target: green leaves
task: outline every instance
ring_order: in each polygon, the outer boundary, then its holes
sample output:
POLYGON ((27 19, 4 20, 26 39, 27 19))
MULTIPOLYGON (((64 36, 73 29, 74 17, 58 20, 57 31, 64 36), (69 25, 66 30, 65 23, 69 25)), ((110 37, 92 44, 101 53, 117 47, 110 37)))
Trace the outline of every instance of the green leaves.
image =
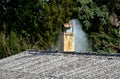
POLYGON ((69 21, 70 19, 77 18, 80 20, 83 26, 84 31, 88 34, 91 46, 94 52, 95 51, 99 51, 101 50, 110 52, 111 50, 113 51, 111 46, 115 46, 117 49, 119 46, 120 36, 118 32, 118 27, 111 26, 109 23, 110 19, 110 12, 114 10, 117 15, 120 16, 120 8, 119 3, 120 5, 120 0, 110 0, 112 1, 106 0, 56 0, 47 0, 49 1, 41 0, 34 0, 30 1, 26 0, 14 0, 7 2, 4 0, 0 0, 0 46, 0 50, 2 51, 1 55, 5 55, 3 57, 11 55, 12 53, 7 54, 3 53, 4 52, 12 52, 16 53, 23 50, 28 49, 48 49, 48 47, 54 47, 56 42, 57 37, 63 26, 62 24, 69 21), (3 43, 3 39, 2 39, 5 34, 4 40, 5 38, 4 45, 3 43), (6 26, 4 28, 3 25, 5 22, 6 26))
POLYGON ((93 1, 91 0, 78 0, 76 1, 82 5, 85 5, 90 3, 91 2, 93 1))
POLYGON ((114 4, 114 8, 115 7, 117 6, 116 10, 120 7, 116 5, 120 2, 119 1, 115 2, 117 1, 103 1, 99 0, 95 1, 89 0, 77 0, 78 4, 77 7, 78 8, 73 10, 78 12, 78 17, 82 23, 84 27, 84 29, 89 35, 90 45, 92 42, 92 44, 91 48, 92 46, 93 51, 98 51, 102 50, 103 53, 103 51, 110 52, 111 52, 112 49, 112 52, 116 52, 116 50, 113 51, 111 46, 110 48, 110 44, 113 44, 117 48, 119 45, 117 40, 120 39, 118 32, 118 30, 113 27, 112 27, 109 25, 110 17, 109 15, 111 11, 110 11, 113 7, 109 4, 114 4), (112 7, 109 7, 110 6, 112 7))

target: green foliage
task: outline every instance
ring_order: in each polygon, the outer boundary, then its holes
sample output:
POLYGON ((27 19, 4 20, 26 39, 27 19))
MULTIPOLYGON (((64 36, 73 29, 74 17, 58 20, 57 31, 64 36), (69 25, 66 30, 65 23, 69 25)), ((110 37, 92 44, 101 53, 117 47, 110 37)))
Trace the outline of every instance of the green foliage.
POLYGON ((103 32, 99 34, 97 33, 95 34, 94 32, 90 37, 91 39, 90 40, 92 48, 94 51, 103 52, 108 52, 112 53, 115 52, 113 53, 117 52, 117 49, 116 48, 118 47, 119 43, 120 38, 119 40, 118 37, 113 35, 114 34, 108 34, 103 32))
POLYGON ((84 1, 85 0, 81 1, 81 0, 77 3, 79 3, 78 8, 78 17, 83 23, 85 30, 89 32, 93 31, 92 27, 93 28, 95 28, 93 29, 98 31, 99 26, 107 24, 109 21, 109 13, 107 7, 104 5, 100 6, 100 7, 96 4, 94 2, 90 2, 90 0, 88 0, 87 4, 85 1, 85 4, 84 1), (83 3, 84 3, 84 5, 82 5, 83 3), (97 25, 98 24, 100 25, 97 25))
POLYGON ((118 10, 119 6, 116 5, 119 3, 119 0, 117 1, 111 1, 105 0, 107 1, 99 0, 77 0, 78 4, 75 10, 78 14, 78 17, 82 23, 84 27, 83 28, 89 36, 89 40, 90 46, 92 50, 92 51, 105 52, 118 52, 120 48, 119 49, 120 42, 119 44, 120 38, 120 34, 118 32, 118 28, 115 28, 109 24, 110 22, 110 15, 109 15, 112 10, 113 7, 115 11, 119 11, 120 11, 120 9, 118 10), (111 3, 112 5, 112 6, 110 5, 111 3))
POLYGON ((48 0, 35 0, 31 1, 25 0, 0 0, 0 52, 0 58, 12 55, 24 50, 29 49, 42 49, 55 48, 56 40, 63 27, 63 23, 68 22, 70 19, 77 18, 82 22, 83 28, 88 35, 89 39, 89 41, 92 51, 107 52, 118 52, 120 49, 120 35, 118 32, 118 27, 113 27, 115 26, 110 25, 110 14, 113 10, 118 16, 119 19, 120 15, 120 8, 119 3, 120 5, 120 0, 110 0, 112 1, 106 0, 48 0))
POLYGON ((92 1, 90 0, 78 0, 76 1, 82 5, 85 5, 90 3, 92 1))
POLYGON ((11 32, 8 38, 6 38, 6 40, 9 46, 9 49, 11 53, 15 53, 20 52, 20 48, 19 39, 17 37, 16 33, 12 31, 11 32))

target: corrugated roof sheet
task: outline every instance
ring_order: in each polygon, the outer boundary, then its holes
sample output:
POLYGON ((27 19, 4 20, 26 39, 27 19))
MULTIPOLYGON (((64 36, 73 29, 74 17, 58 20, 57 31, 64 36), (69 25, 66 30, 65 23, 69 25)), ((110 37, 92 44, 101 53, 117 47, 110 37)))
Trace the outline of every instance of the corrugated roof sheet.
POLYGON ((73 54, 55 53, 45 53, 47 52, 42 53, 39 51, 25 51, 19 54, 8 57, 0 60, 0 79, 97 79, 95 78, 102 79, 119 79, 120 77, 120 57, 118 56, 100 56, 79 54, 73 54))

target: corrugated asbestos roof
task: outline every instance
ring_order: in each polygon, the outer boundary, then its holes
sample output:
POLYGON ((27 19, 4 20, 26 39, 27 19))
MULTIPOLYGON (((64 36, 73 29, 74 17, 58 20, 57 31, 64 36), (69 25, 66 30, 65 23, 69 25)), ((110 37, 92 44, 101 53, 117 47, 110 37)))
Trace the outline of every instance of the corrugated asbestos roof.
POLYGON ((55 53, 45 53, 47 52, 42 53, 39 51, 25 51, 19 54, 8 57, 0 60, 0 79, 119 79, 120 77, 120 57, 118 56, 104 56, 88 55, 80 54, 82 55, 77 54, 73 54, 55 53))

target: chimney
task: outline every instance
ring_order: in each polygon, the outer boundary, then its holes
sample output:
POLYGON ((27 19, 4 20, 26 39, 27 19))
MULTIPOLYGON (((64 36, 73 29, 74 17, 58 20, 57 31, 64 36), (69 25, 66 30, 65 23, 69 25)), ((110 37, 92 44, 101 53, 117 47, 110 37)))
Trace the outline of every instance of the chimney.
POLYGON ((73 28, 72 24, 68 23, 65 23, 63 24, 65 29, 70 28, 72 28, 72 32, 68 32, 64 31, 59 35, 59 49, 58 47, 59 51, 66 52, 74 52, 74 37, 73 30, 72 26, 73 28))

